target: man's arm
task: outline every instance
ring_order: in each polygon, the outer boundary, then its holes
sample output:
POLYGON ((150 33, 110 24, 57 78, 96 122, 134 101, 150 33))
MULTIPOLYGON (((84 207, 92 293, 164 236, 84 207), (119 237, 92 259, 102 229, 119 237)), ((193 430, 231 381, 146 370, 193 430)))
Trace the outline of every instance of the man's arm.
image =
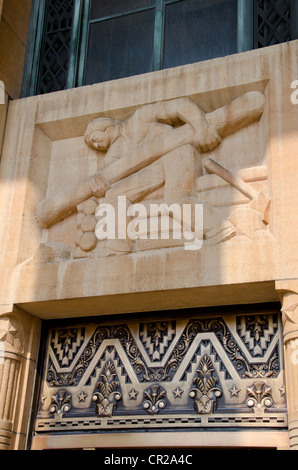
POLYGON ((37 218, 43 228, 47 228, 69 216, 77 210, 77 205, 90 198, 93 196, 100 197, 104 196, 106 191, 109 189, 110 185, 104 178, 101 173, 97 173, 96 175, 87 177, 78 182, 76 185, 69 187, 40 202, 37 207, 36 212, 37 218))
POLYGON ((204 112, 192 101, 186 98, 179 98, 160 102, 141 107, 135 112, 134 116, 138 121, 153 122, 159 121, 171 124, 174 124, 180 121, 191 125, 194 130, 195 134, 193 142, 199 151, 206 152, 214 149, 222 141, 215 128, 208 123, 204 112))

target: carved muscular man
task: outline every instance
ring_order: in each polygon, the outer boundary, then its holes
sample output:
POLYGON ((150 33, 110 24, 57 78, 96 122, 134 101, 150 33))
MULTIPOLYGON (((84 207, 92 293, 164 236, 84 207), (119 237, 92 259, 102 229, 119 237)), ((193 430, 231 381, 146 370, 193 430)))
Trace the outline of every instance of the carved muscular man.
MULTIPOLYGON (((221 143, 221 138, 253 122, 263 114, 264 96, 256 91, 244 95, 225 106, 211 113, 206 114, 191 100, 183 98, 141 106, 124 122, 103 118, 99 118, 90 123, 85 134, 85 141, 92 149, 106 151, 103 169, 95 175, 84 179, 74 186, 43 201, 38 205, 37 216, 42 226, 46 228, 75 212, 77 205, 92 196, 104 197, 107 202, 114 203, 119 195, 125 195, 132 204, 164 186, 164 199, 166 203, 181 202, 185 197, 194 197, 194 183, 197 176, 197 161, 195 148, 201 153, 212 150, 221 143)), ((211 208, 207 208, 207 217, 215 220, 221 217, 211 208)))

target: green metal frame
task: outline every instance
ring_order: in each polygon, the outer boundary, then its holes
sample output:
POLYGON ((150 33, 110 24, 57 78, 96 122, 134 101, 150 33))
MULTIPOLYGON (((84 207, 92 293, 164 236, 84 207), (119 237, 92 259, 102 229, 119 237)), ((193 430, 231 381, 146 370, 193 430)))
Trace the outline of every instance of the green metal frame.
POLYGON ((238 0, 238 29, 237 33, 238 47, 238 52, 244 52, 253 49, 253 0, 238 0))
POLYGON ((75 88, 77 81, 77 75, 79 56, 79 49, 81 30, 82 24, 81 20, 83 12, 84 5, 83 4, 83 0, 74 0, 74 10, 72 31, 70 49, 69 69, 68 72, 67 88, 75 88))
POLYGON ((162 66, 163 56, 164 32, 165 10, 165 2, 162 0, 156 0, 156 11, 155 18, 154 35, 154 39, 153 60, 152 67, 153 71, 160 70, 162 66))
POLYGON ((294 40, 298 39, 298 0, 292 0, 292 14, 291 21, 292 39, 294 40))
POLYGON ((44 25, 46 6, 46 0, 32 0, 31 15, 29 29, 29 33, 26 54, 24 71, 23 76, 23 80, 21 93, 21 97, 32 96, 36 94, 36 90, 39 70, 40 66, 40 53, 42 46, 44 31, 44 25))
MULTIPOLYGON (((70 51, 70 55, 67 88, 71 88, 84 85, 85 77, 85 71, 88 48, 88 41, 90 24, 101 21, 127 15, 133 13, 150 9, 155 8, 154 42, 152 70, 161 70, 163 61, 164 26, 165 18, 165 6, 169 4, 179 2, 184 0, 155 0, 155 5, 141 8, 105 17, 90 20, 91 0, 74 0, 74 11, 70 51)), ((36 89, 40 67, 46 10, 47 0, 32 0, 32 8, 26 57, 23 80, 22 92, 21 97, 36 95, 36 89)), ((254 45, 253 29, 254 27, 254 0, 238 0, 238 52, 243 52, 253 49, 254 45)), ((298 38, 298 0, 292 0, 293 10, 292 23, 293 39, 298 38)))
POLYGON ((89 21, 91 6, 91 0, 85 0, 84 5, 82 12, 82 20, 81 39, 79 49, 79 62, 78 67, 77 86, 84 86, 85 71, 87 55, 88 47, 89 25, 89 21))
MULTIPOLYGON (((89 25, 95 23, 147 10, 154 8, 156 9, 154 31, 153 60, 152 67, 152 71, 160 70, 162 68, 163 58, 165 10, 166 5, 183 1, 184 0, 155 0, 155 6, 149 6, 95 19, 89 20, 91 4, 91 0, 85 0, 85 8, 82 20, 83 21, 80 53, 78 78, 77 82, 77 86, 84 86, 85 69, 88 47, 89 25)), ((242 52, 247 51, 253 48, 253 0, 238 0, 238 52, 242 52)))

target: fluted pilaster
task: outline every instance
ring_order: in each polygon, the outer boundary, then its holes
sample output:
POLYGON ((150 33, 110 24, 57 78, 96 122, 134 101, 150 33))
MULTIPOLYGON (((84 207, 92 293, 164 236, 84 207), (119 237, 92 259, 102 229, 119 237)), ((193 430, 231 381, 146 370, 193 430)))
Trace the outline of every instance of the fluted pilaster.
POLYGON ((298 281, 281 281, 275 284, 281 300, 282 308, 283 335, 285 355, 286 377, 287 394, 288 412, 290 447, 293 450, 298 450, 298 281))
POLYGON ((33 381, 29 379, 33 376, 32 368, 34 368, 39 338, 38 334, 32 334, 38 332, 40 321, 13 306, 5 308, 5 313, 0 312, 0 450, 23 449, 26 441, 26 433, 29 413, 28 404, 31 405, 32 397, 32 389, 33 381))

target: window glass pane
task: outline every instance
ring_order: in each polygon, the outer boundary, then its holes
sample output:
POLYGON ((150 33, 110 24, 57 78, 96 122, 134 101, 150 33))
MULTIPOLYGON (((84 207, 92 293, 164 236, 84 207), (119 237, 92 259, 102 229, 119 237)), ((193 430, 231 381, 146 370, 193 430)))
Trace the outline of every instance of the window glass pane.
POLYGON ((90 20, 103 17, 126 12, 145 7, 150 7, 155 6, 155 0, 92 0, 91 9, 91 13, 90 20))
POLYGON ((228 55, 237 52, 237 0, 186 0, 180 2, 166 5, 165 33, 164 56, 163 67, 166 68, 228 55))
POLYGON ((129 15, 91 24, 90 29, 85 80, 85 84, 89 84, 150 72, 152 68, 153 35, 154 31, 154 10, 148 10, 129 15))

